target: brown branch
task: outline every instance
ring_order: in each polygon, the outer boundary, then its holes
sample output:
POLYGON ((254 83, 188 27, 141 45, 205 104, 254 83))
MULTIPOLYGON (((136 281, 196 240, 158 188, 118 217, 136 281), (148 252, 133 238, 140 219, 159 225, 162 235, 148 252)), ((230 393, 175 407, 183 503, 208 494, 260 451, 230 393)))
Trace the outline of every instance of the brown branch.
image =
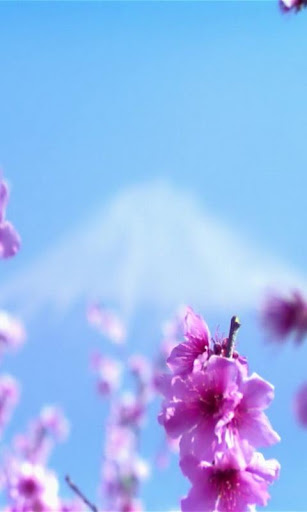
POLYGON ((231 358, 233 355, 235 344, 238 329, 239 329, 241 325, 238 317, 234 315, 231 319, 230 328, 228 338, 226 354, 226 357, 231 358))
POLYGON ((65 480, 68 485, 71 489, 83 502, 92 512, 99 512, 97 507, 89 501, 86 497, 77 486, 76 484, 72 482, 72 481, 68 475, 66 475, 65 478, 65 480))

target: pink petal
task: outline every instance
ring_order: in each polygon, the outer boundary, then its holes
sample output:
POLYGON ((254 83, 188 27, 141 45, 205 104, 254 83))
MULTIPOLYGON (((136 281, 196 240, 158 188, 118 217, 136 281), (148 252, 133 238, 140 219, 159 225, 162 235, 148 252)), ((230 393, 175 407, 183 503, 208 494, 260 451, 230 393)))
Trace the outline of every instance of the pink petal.
POLYGON ((11 223, 7 221, 5 221, 0 224, 0 258, 5 259, 3 258, 8 258, 14 256, 18 252, 20 248, 21 242, 20 238, 17 232, 11 223))
POLYGON ((189 454, 197 457, 202 460, 207 461, 211 461, 213 457, 214 453, 215 447, 218 441, 217 437, 215 434, 215 421, 212 419, 203 422, 195 427, 193 430, 184 433, 180 441, 180 452, 181 458, 189 454))
POLYGON ((251 471, 252 473, 257 475, 265 480, 269 483, 273 483, 279 476, 280 469, 280 465, 277 460, 271 459, 265 460, 262 454, 258 452, 254 452, 251 460, 248 466, 247 471, 251 471))
POLYGON ((193 308, 188 307, 187 310, 184 322, 185 334, 187 338, 192 338, 196 340, 200 340, 205 341, 208 346, 210 337, 210 332, 208 326, 201 316, 197 315, 192 309, 193 308))
POLYGON ((243 384, 241 389, 243 393, 243 398, 242 403, 247 409, 254 408, 258 408, 263 409, 267 408, 270 404, 274 397, 274 387, 268 382, 263 379, 254 372, 243 384))
POLYGON ((163 425, 167 432, 170 437, 177 437, 187 430, 191 429, 199 419, 199 410, 197 406, 191 405, 187 410, 187 405, 182 402, 171 402, 169 406, 163 408, 163 410, 158 417, 159 423, 163 425))
POLYGON ((240 438, 248 440, 252 445, 256 447, 263 446, 269 446, 276 443, 280 441, 280 437, 273 429, 266 415, 262 412, 258 410, 252 410, 247 413, 242 415, 239 420, 239 425, 238 423, 237 428, 240 438))
POLYGON ((199 464, 194 457, 189 456, 181 460, 180 465, 183 472, 194 484, 187 497, 181 500, 181 508, 182 512, 198 512, 211 511, 215 510, 215 505, 218 497, 216 486, 210 485, 212 476, 214 469, 209 465, 199 464))
POLYGON ((235 360, 213 355, 210 357, 205 374, 211 382, 211 386, 218 392, 222 393, 227 390, 229 392, 230 388, 235 390, 238 386, 236 384, 240 381, 241 375, 239 366, 235 360))
POLYGON ((203 487, 192 487, 192 488, 187 496, 181 500, 181 512, 210 512, 215 510, 216 494, 212 488, 204 485, 203 487))

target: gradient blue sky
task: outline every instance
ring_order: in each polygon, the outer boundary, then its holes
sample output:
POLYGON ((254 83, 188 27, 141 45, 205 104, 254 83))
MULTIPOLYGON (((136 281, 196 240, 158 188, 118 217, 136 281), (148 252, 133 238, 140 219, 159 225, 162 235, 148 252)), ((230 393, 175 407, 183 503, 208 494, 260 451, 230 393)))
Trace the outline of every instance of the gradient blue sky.
MULTIPOLYGON (((0 165, 13 187, 9 213, 22 235, 23 249, 16 259, 1 264, 1 282, 8 280, 76 228, 81 222, 127 187, 163 178, 178 190, 186 191, 214 217, 304 276, 306 260, 306 153, 307 13, 294 16, 282 16, 273 2, 203 2, 9 3, 0 4, 0 165)), ((92 394, 92 381, 87 372, 87 358, 91 347, 101 342, 86 328, 81 305, 63 317, 55 319, 46 308, 30 322, 30 343, 21 354, 8 360, 8 368, 24 382, 24 397, 11 428, 17 429, 38 410, 43 401, 61 401, 74 424, 71 441, 59 449, 52 462, 62 475, 69 470, 88 493, 94 495, 102 433, 101 426, 105 409, 92 394)), ((243 313, 248 324, 241 335, 253 340, 246 350, 253 360, 252 367, 276 383, 277 397, 271 413, 275 428, 282 433, 283 443, 271 452, 282 460, 283 471, 280 483, 276 485, 269 510, 286 511, 307 510, 305 494, 307 433, 296 427, 289 410, 292 393, 305 374, 306 348, 296 353, 287 347, 282 354, 263 348, 261 332, 255 330, 253 313, 248 311, 243 313)), ((174 461, 167 476, 168 490, 164 489, 159 474, 146 486, 144 494, 148 511, 173 509, 184 488, 174 461)), ((150 312, 139 311, 140 318, 131 335, 131 352, 148 335, 145 352, 152 353, 159 326, 153 324, 150 312)), ((213 311, 209 320, 226 328, 228 321, 220 311, 213 311)), ((155 438, 157 429, 153 411, 145 451, 155 438)))

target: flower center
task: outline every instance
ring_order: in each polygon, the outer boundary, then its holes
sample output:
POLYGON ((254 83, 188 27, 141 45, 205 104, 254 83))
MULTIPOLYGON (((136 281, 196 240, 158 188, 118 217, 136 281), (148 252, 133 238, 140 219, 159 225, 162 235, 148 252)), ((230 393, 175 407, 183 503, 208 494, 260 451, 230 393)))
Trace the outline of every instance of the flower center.
POLYGON ((225 470, 218 470, 212 475, 211 480, 211 484, 215 487, 220 498, 221 499, 229 498, 233 497, 233 491, 237 490, 238 484, 238 478, 237 480, 238 472, 236 469, 227 469, 225 470))
POLYGON ((19 489, 21 494, 26 497, 30 497, 36 494, 38 490, 37 482, 33 478, 29 477, 24 479, 20 482, 19 489))
POLYGON ((204 415, 209 416, 214 416, 220 413, 221 407, 223 400, 223 394, 212 391, 210 392, 206 392, 205 396, 200 397, 200 403, 201 409, 204 415))

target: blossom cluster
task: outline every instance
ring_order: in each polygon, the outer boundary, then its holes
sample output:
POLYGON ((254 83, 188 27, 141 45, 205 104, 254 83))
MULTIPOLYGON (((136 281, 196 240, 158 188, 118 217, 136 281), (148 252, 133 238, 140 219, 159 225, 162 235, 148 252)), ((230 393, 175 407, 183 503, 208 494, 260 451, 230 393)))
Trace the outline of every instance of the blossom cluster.
MULTIPOLYGON (((0 489, 6 496, 7 505, 3 512, 80 512, 80 500, 66 501, 61 499, 59 495, 59 481, 56 474, 47 467, 49 457, 56 442, 64 439, 68 433, 68 424, 63 414, 56 406, 45 406, 36 420, 32 422, 25 433, 15 436, 11 444, 2 451, 2 457, 0 465, 0 489)), ((6 209, 9 197, 9 190, 6 182, 0 178, 0 258, 9 258, 15 255, 20 248, 20 237, 12 224, 6 220, 6 209)), ((6 311, 0 310, 0 355, 3 356, 6 352, 20 347, 26 339, 25 329, 21 321, 6 311)), ((15 378, 7 374, 1 374, 0 379, 0 436, 3 437, 5 429, 19 400, 20 392, 20 386, 15 378)))
POLYGON ((266 460, 255 449, 259 447, 272 445, 280 440, 279 436, 273 429, 264 411, 272 401, 274 394, 274 387, 256 374, 248 375, 248 362, 236 352, 231 345, 233 340, 231 335, 227 338, 217 337, 211 339, 209 329, 204 320, 188 308, 185 319, 185 340, 173 349, 167 361, 172 373, 163 375, 160 382, 160 389, 164 396, 163 407, 158 419, 170 437, 180 439, 180 466, 183 472, 191 481, 192 487, 188 495, 181 502, 182 512, 212 511, 219 512, 244 512, 257 505, 266 505, 269 498, 268 487, 279 475, 279 463, 274 459, 266 460))
POLYGON ((134 381, 133 391, 122 391, 121 380, 123 373, 123 363, 117 359, 112 359, 96 352, 91 359, 91 366, 98 378, 97 389, 100 396, 104 399, 108 398, 110 411, 106 426, 104 448, 101 471, 101 490, 103 509, 107 512, 140 512, 144 510, 143 505, 138 496, 141 482, 149 476, 150 469, 149 465, 143 458, 140 453, 141 432, 145 421, 147 407, 152 397, 152 377, 150 363, 140 355, 135 355, 128 358, 126 366, 130 374, 130 380, 134 381))
POLYGON ((59 491, 59 480, 55 472, 49 469, 48 462, 52 449, 56 442, 64 440, 68 432, 68 424, 64 414, 55 406, 45 406, 37 418, 30 424, 28 430, 24 433, 14 437, 11 448, 7 452, 1 468, 1 485, 6 494, 8 505, 4 512, 76 512, 81 510, 79 500, 67 501, 60 498, 59 491))

